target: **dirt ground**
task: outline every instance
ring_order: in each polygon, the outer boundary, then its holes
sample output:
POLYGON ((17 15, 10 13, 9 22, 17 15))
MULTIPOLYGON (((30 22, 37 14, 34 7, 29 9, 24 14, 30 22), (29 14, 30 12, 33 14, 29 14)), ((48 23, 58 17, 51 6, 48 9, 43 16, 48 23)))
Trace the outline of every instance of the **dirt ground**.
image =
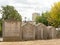
POLYGON ((40 40, 30 41, 26 41, 14 42, 0 42, 0 45, 60 45, 60 39, 54 39, 52 40, 40 40))

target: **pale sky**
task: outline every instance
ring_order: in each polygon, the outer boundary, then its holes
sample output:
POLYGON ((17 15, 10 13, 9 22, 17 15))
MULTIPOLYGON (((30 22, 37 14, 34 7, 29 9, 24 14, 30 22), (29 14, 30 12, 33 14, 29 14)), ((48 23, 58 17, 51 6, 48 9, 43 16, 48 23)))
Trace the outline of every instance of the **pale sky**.
MULTIPOLYGON (((54 2, 56 2, 60 1, 60 0, 1 0, 0 2, 0 6, 5 5, 10 5, 14 6, 16 10, 20 13, 24 21, 24 17, 27 17, 27 20, 32 20, 32 13, 36 12, 39 13, 50 10, 51 8, 51 4, 52 6, 54 2)), ((1 14, 0 16, 1 18, 1 14)))

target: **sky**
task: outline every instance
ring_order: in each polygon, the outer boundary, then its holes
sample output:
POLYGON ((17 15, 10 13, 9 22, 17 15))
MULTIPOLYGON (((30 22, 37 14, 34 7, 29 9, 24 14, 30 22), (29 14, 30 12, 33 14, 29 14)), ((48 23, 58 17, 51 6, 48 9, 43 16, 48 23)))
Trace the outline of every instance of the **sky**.
MULTIPOLYGON (((14 6, 16 10, 20 13, 24 21, 24 17, 27 17, 27 20, 30 20, 28 21, 32 20, 32 13, 36 13, 34 12, 39 13, 41 14, 42 12, 50 10, 52 5, 56 2, 60 1, 60 0, 1 0, 0 3, 0 9, 1 7, 1 6, 10 5, 14 6)), ((3 16, 1 15, 0 15, 1 18, 3 16)))

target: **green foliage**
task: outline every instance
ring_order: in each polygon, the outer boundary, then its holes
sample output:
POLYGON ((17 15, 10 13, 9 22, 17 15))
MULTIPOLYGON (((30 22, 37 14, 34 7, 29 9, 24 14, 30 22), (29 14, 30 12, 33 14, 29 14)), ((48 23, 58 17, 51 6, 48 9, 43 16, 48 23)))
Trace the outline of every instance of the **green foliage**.
POLYGON ((42 23, 46 25, 48 25, 48 21, 47 20, 49 13, 50 12, 45 12, 44 14, 43 12, 41 16, 37 16, 35 20, 37 24, 38 23, 42 23))
POLYGON ((57 27, 60 25, 60 2, 58 2, 54 4, 51 9, 49 19, 48 17, 48 21, 52 26, 57 27))
POLYGON ((2 19, 0 19, 0 36, 2 36, 2 19))
POLYGON ((37 16, 35 20, 37 24, 38 23, 41 22, 41 16, 37 16))
POLYGON ((2 19, 7 20, 16 20, 21 21, 22 20, 21 15, 17 12, 13 6, 6 5, 8 6, 2 6, 2 19))

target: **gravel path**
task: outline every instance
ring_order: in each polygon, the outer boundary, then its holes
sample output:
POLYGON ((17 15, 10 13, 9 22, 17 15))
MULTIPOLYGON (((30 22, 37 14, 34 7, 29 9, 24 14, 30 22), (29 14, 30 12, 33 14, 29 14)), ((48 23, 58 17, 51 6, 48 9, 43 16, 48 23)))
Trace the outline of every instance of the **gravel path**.
POLYGON ((54 39, 52 40, 41 40, 29 41, 23 41, 21 42, 22 41, 18 42, 0 42, 0 45, 60 45, 60 39, 54 39))

